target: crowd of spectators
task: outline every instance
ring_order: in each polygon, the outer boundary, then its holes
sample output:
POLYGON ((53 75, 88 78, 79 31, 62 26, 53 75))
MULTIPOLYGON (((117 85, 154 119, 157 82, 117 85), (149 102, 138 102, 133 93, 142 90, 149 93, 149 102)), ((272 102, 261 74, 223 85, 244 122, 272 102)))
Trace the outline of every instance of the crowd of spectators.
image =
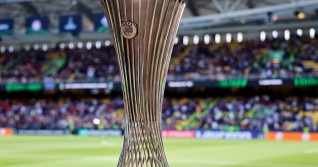
MULTIPOLYGON (((207 45, 202 43, 196 45, 192 44, 186 46, 180 43, 176 45, 172 53, 172 57, 168 79, 208 79, 247 78, 285 78, 299 76, 311 76, 318 77, 318 44, 315 39, 301 38, 293 38, 288 41, 281 39, 270 39, 263 42, 250 40, 246 40, 241 43, 234 42, 230 43, 215 43, 207 45), (311 61, 314 66, 307 66, 305 62, 311 61)), ((305 98, 292 97, 288 98, 272 98, 268 96, 257 96, 253 97, 190 98, 168 98, 163 101, 163 128, 170 129, 203 129, 226 130, 234 129, 243 130, 271 130, 302 131, 306 129, 313 131, 318 131, 318 98, 309 97, 305 98)), ((99 48, 93 47, 89 49, 85 48, 56 48, 45 51, 39 48, 35 49, 15 51, 0 52, 0 82, 6 83, 27 82, 91 81, 120 80, 119 69, 115 51, 112 45, 99 48)), ((0 127, 8 127, 24 129, 74 129, 85 128, 108 129, 123 129, 124 108, 122 98, 98 99, 91 98, 75 99, 62 97, 55 99, 12 99, 0 100, 0 127)))
POLYGON ((111 129, 123 125, 123 101, 117 97, 113 99, 86 99, 78 100, 62 99, 56 100, 52 99, 40 100, 36 99, 28 100, 21 100, 17 101, 13 100, 8 100, 0 101, 0 127, 9 127, 23 129, 58 129, 79 128, 95 128, 94 119, 99 119, 101 124, 106 126, 102 128, 111 129))
POLYGON ((53 50, 49 52, 46 52, 42 50, 32 50, 28 51, 23 50, 19 51, 11 52, 7 52, 4 54, 0 54, 0 57, 4 59, 3 64, 6 66, 0 66, 0 82, 17 83, 41 82, 48 81, 51 77, 51 81, 53 80, 52 78, 57 78, 59 72, 66 62, 66 55, 64 51, 58 50, 53 50))
POLYGON ((219 101, 219 102, 201 121, 204 128, 218 129, 225 125, 238 126, 244 130, 257 130, 261 129, 293 131, 302 131, 307 128, 313 131, 318 131, 318 98, 308 98, 300 99, 296 97, 292 97, 280 99, 272 99, 268 96, 256 96, 251 98, 225 98, 219 101))
POLYGON ((304 65, 303 61, 310 60, 316 63, 318 62, 318 44, 313 40, 305 38, 294 38, 288 41, 281 39, 269 39, 263 42, 259 41, 247 40, 240 43, 235 42, 229 43, 224 43, 208 45, 201 43, 197 45, 189 45, 186 56, 176 64, 171 66, 169 72, 171 78, 204 79, 250 78, 285 78, 299 76, 318 76, 317 69, 304 65))
POLYGON ((68 63, 64 69, 59 75, 59 78, 70 81, 78 80, 82 80, 84 79, 89 81, 96 80, 120 80, 119 73, 119 69, 116 55, 115 51, 113 47, 103 47, 99 49, 95 48, 90 49, 92 50, 78 49, 66 50, 68 57, 68 63))
MULTIPOLYGON (((233 129, 240 130, 269 130, 302 131, 306 129, 312 131, 318 131, 318 98, 301 98, 293 97, 281 99, 265 96, 245 97, 200 98, 166 98, 163 103, 163 115, 162 113, 163 128, 168 129, 202 129, 225 130, 233 129)), ((124 122, 124 104, 122 98, 102 99, 75 99, 62 98, 58 99, 46 99, 4 100, 0 100, 0 127, 9 127, 23 129, 77 129, 81 128, 98 129, 122 129, 124 122)))
MULTIPOLYGON (((180 43, 175 46, 172 55, 171 65, 169 71, 168 79, 208 79, 245 78, 284 78, 298 76, 318 76, 317 69, 304 65, 303 61, 311 61, 318 64, 318 44, 315 39, 303 38, 293 38, 288 41, 281 39, 269 39, 264 42, 260 41, 246 40, 241 43, 234 42, 230 43, 212 43, 207 45, 202 43, 196 45, 192 44, 185 46, 180 43)), ((113 46, 105 46, 100 48, 93 47, 89 49, 85 48, 75 48, 71 49, 67 48, 61 49, 58 47, 47 51, 43 51, 39 48, 36 50, 32 49, 28 51, 23 50, 11 52, 0 53, 0 82, 32 82, 68 80, 72 81, 77 80, 120 80, 119 69, 115 51, 113 46), (65 59, 65 63, 58 65, 54 65, 57 59, 65 59), (48 66, 52 67, 52 63, 55 69, 53 72, 46 72, 48 66)))

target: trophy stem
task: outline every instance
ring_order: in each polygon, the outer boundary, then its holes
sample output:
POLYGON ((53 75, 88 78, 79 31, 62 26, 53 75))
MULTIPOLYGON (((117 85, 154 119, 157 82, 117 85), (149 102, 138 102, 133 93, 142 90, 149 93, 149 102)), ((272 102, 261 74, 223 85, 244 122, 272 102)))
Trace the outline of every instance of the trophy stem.
POLYGON ((168 167, 168 165, 163 146, 161 121, 162 113, 162 105, 167 74, 175 37, 177 32, 185 4, 185 0, 101 0, 109 25, 117 55, 120 69, 125 107, 125 130, 123 147, 119 161, 118 167, 138 166, 149 166, 168 167))
POLYGON ((119 160, 118 167, 130 166, 134 166, 140 164, 136 166, 141 166, 145 165, 163 167, 167 167, 168 163, 165 155, 163 147, 161 129, 160 124, 161 126, 161 121, 152 122, 150 121, 148 122, 131 122, 127 123, 125 127, 125 131, 124 142, 122 152, 119 160))

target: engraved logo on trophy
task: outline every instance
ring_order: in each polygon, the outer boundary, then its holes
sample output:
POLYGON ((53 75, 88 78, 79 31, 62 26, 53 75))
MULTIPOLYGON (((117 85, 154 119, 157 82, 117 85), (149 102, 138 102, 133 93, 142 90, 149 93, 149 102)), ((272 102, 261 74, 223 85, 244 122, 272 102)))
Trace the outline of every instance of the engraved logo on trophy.
POLYGON ((121 28, 121 32, 122 36, 128 39, 130 39, 134 38, 137 34, 137 24, 131 21, 127 21, 123 23, 122 22, 121 28))

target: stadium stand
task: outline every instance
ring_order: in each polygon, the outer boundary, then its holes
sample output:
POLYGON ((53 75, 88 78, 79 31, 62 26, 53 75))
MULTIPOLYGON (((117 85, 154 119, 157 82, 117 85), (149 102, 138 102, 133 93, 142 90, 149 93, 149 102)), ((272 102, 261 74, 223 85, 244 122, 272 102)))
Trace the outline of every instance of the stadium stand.
MULTIPOLYGON (((253 79, 308 77, 318 77, 318 56, 316 39, 312 39, 305 37, 300 38, 296 37, 288 41, 279 38, 263 41, 246 40, 240 43, 236 42, 228 43, 222 42, 218 44, 208 45, 201 43, 197 45, 191 44, 186 46, 180 43, 174 47, 168 79, 199 80, 205 79, 214 80, 241 78, 255 78, 253 79)), ((191 129, 234 130, 256 130, 260 131, 267 130, 301 131, 305 128, 311 131, 317 131, 318 115, 318 99, 313 97, 300 98, 296 97, 289 97, 281 99, 264 96, 240 97, 222 97, 213 98, 173 98, 169 97, 164 100, 163 113, 163 125, 165 129, 187 130, 191 129)), ((86 82, 119 81, 120 77, 117 60, 113 46, 104 46, 100 48, 93 47, 89 49, 85 48, 53 48, 45 52, 41 48, 0 53, 0 79, 2 83, 23 83, 46 82, 57 82, 61 81, 68 82, 86 82)), ((6 98, 0 100, 0 127, 5 127, 23 129, 69 129, 74 130, 82 128, 95 129, 123 129, 123 101, 119 98, 110 97, 106 99, 85 97, 81 99, 65 98, 51 99, 47 98, 22 99, 6 98), (94 124, 95 119, 101 123, 94 124)))
MULTIPOLYGON (((174 48, 168 79, 186 79, 197 80, 206 79, 215 80, 239 78, 255 78, 253 79, 273 78, 318 77, 318 56, 317 49, 318 47, 316 39, 312 39, 304 37, 300 39, 296 37, 288 41, 281 39, 270 39, 263 42, 260 41, 246 40, 241 43, 235 42, 206 45, 201 43, 198 45, 191 44, 187 46, 179 44, 174 48)), ((84 48, 66 49, 57 48, 47 51, 37 50, 9 52, 1 53, 0 78, 1 82, 40 82, 50 80, 76 81, 81 80, 89 81, 120 80, 117 58, 116 59, 114 47, 105 47, 88 49, 84 48)))
MULTIPOLYGON (((318 131, 318 98, 300 98, 296 97, 280 98, 271 98, 270 96, 264 95, 265 96, 243 97, 200 98, 165 98, 163 105, 163 125, 165 129, 189 130, 190 129, 204 129, 228 131, 253 130, 261 131, 266 130, 301 131, 305 128, 311 131, 318 131)), ((58 99, 13 99, 0 101, 0 127, 24 129, 69 129, 73 130, 82 128, 93 129, 123 129, 124 103, 121 98, 105 98, 107 99, 86 98, 80 99, 64 98, 58 99)))

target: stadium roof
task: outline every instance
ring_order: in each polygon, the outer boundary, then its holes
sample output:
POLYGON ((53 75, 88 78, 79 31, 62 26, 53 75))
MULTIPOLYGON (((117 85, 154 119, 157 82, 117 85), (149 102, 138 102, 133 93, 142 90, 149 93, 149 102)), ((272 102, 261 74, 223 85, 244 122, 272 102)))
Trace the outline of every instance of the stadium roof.
MULTIPOLYGON (((53 13, 59 14, 74 13, 82 13, 90 17, 91 14, 95 12, 101 12, 100 1, 98 0, 0 0, 0 17, 7 17, 28 16, 47 15, 53 13)), ((317 0, 188 0, 187 9, 185 10, 184 17, 189 17, 207 15, 223 13, 229 13, 235 11, 246 10, 258 8, 270 7, 279 5, 294 4, 297 6, 301 7, 303 2, 313 1, 317 2, 317 0)))
MULTIPOLYGON (((219 25, 225 20, 229 18, 233 21, 245 22, 251 20, 264 20, 264 15, 270 12, 274 14, 284 11, 285 15, 279 19, 295 18, 295 12, 302 11, 306 13, 307 18, 317 17, 316 12, 318 8, 318 0, 189 0, 184 14, 184 18, 194 18, 192 17, 206 18, 201 21, 205 22, 209 20, 216 23, 210 25, 213 26, 217 23, 219 25), (247 20, 243 20, 252 15, 252 16, 259 15, 263 15, 259 17, 247 20), (310 10, 303 10, 308 9, 310 6, 310 10)), ((58 24, 57 16, 65 14, 82 14, 85 16, 84 23, 86 28, 90 29, 92 25, 91 21, 93 17, 93 13, 102 12, 101 6, 99 0, 0 0, 0 18, 16 18, 17 29, 23 29, 24 25, 24 20, 26 17, 41 16, 49 16, 51 28, 57 28, 58 24)), ((192 23, 194 19, 191 20, 186 23, 192 23)))
MULTIPOLYGON (((221 30, 227 27, 232 27, 260 26, 265 27, 269 25, 273 27, 277 24, 284 25, 292 29, 301 26, 310 27, 317 26, 318 10, 318 0, 188 0, 188 2, 182 21, 179 32, 189 32, 189 30, 197 29, 205 31, 208 29, 219 29, 221 30), (305 15, 304 19, 297 18, 297 13, 301 13, 305 15), (295 22, 302 23, 300 24, 295 24, 295 22), (274 24, 272 21, 274 18, 274 24)), ((5 18, 15 18, 15 28, 16 35, 24 34, 25 30, 25 18, 37 16, 48 16, 50 23, 50 34, 58 34, 58 29, 59 21, 58 17, 61 15, 74 14, 83 14, 83 32, 93 32, 93 14, 96 13, 103 12, 99 0, 0 0, 0 19, 5 18)), ((246 28, 240 28, 244 30, 246 28)))

